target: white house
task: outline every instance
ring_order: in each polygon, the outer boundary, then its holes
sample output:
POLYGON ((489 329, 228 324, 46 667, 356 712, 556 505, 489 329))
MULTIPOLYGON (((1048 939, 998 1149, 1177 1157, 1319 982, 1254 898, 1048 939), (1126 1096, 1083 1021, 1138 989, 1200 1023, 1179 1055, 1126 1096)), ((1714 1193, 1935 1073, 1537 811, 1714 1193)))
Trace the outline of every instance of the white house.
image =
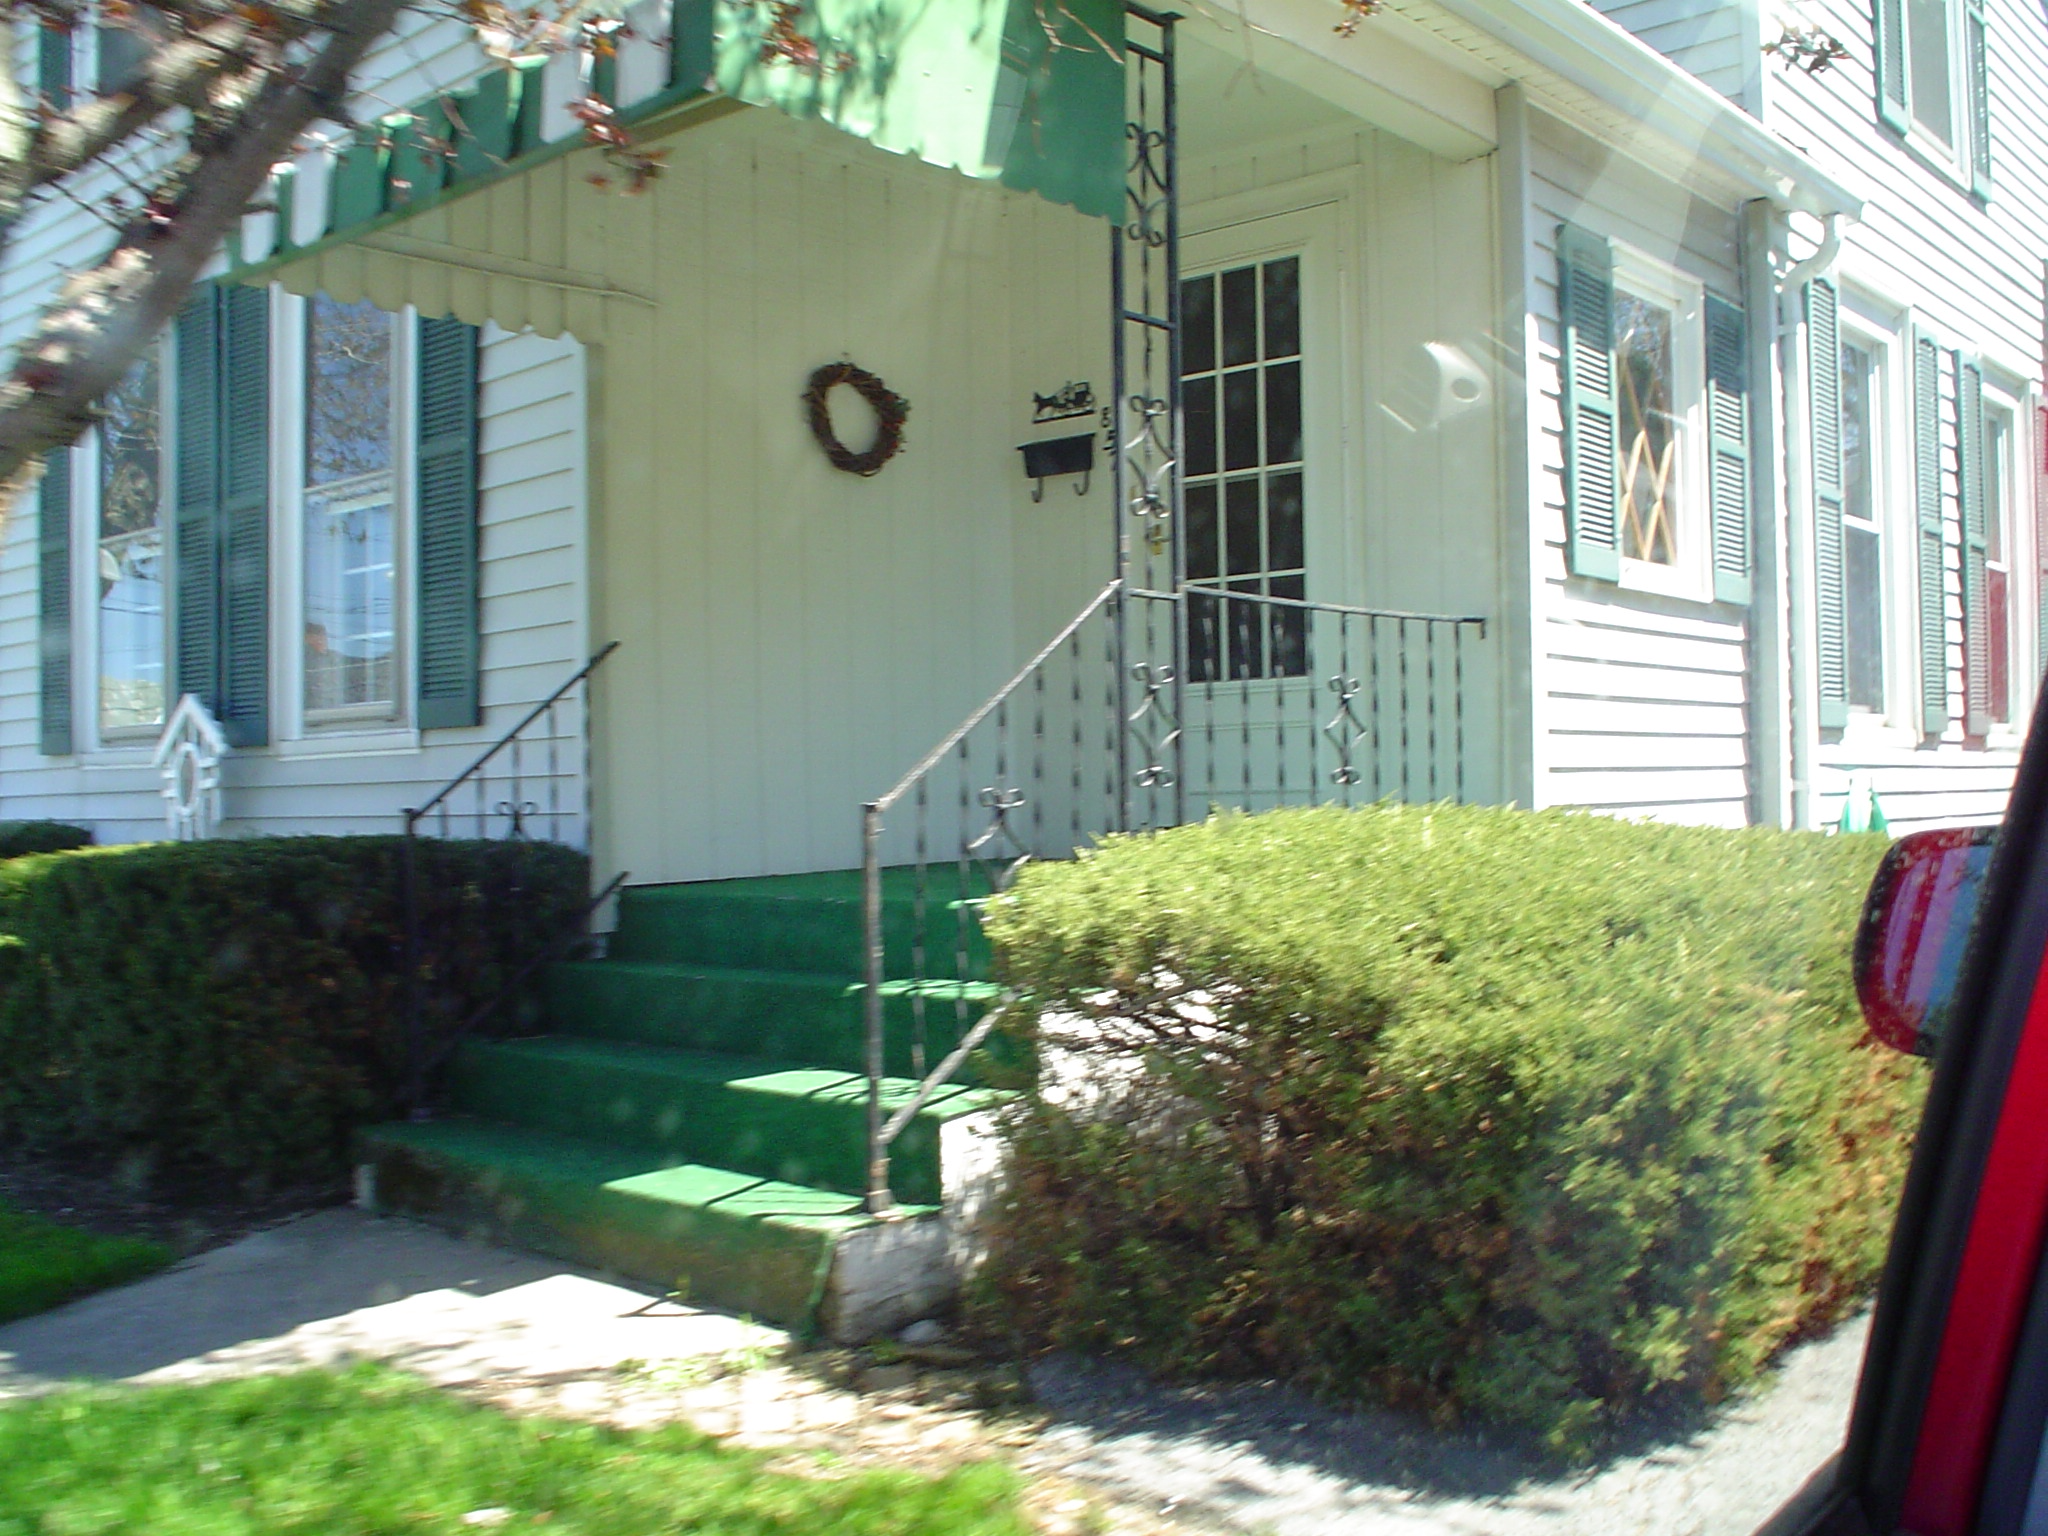
MULTIPOLYGON (((1601 12, 1572 0, 1246 0, 1173 18, 1118 0, 813 0, 795 11, 732 0, 638 0, 615 49, 491 67, 463 28, 417 21, 378 52, 356 114, 372 126, 302 153, 163 345, 8 522, 0 562, 0 816, 79 820, 107 840, 158 835, 162 800, 151 757, 168 708, 192 693, 223 723, 225 832, 390 831, 615 640, 609 659, 440 807, 429 828, 563 836, 635 890, 906 863, 973 868, 1227 805, 1445 795, 1716 823, 1828 825, 1860 770, 1895 827, 1998 815, 2041 662, 2040 413, 2048 23, 2017 0, 1881 0, 1879 22, 1831 0, 1794 12, 1645 0, 1601 12), (598 96, 631 131, 630 155, 588 142, 572 105, 598 96), (1787 22, 1812 50, 1846 53, 1816 73, 1765 56, 1787 22)), ((95 230, 77 203, 49 201, 18 228, 0 282, 0 333, 17 338, 95 230)), ((911 1077, 923 1077, 928 970, 968 987, 967 918, 938 965, 919 874, 915 970, 867 919, 868 997, 916 1001, 911 1077)), ((28 67, 89 87, 103 51, 85 30, 28 67)), ((703 983, 650 949, 648 986, 703 983)))

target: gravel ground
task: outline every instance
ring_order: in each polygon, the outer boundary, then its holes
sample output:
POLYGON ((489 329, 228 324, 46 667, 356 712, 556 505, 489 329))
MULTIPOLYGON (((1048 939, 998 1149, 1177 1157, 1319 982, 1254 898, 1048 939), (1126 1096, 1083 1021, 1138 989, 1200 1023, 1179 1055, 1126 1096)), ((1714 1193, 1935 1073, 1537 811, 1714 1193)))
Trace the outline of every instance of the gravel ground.
POLYGON ((1151 1384, 1135 1373, 1069 1359, 1044 1361, 1030 1373, 1034 1396, 1052 1417, 1027 1459, 1191 1524, 1297 1536, 1750 1536, 1840 1447, 1868 1329, 1867 1314, 1792 1352, 1764 1385, 1699 1425, 1642 1425, 1638 1446, 1598 1466, 1562 1475, 1531 1454, 1479 1435, 1437 1432, 1393 1415, 1339 1413, 1277 1388, 1174 1389, 1151 1384))

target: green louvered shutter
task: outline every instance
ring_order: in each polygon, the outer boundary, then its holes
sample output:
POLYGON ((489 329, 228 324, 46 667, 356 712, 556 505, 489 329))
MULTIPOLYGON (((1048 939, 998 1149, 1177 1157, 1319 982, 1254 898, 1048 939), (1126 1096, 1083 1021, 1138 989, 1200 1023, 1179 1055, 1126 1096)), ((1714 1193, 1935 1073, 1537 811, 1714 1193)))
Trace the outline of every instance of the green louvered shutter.
POLYGON ((1814 506, 1815 598, 1819 724, 1824 729, 1839 729, 1848 722, 1845 585, 1844 580, 1843 485, 1839 307, 1838 293, 1831 282, 1818 279, 1809 283, 1806 291, 1808 392, 1811 418, 1811 466, 1814 506))
POLYGON ((1746 319, 1742 307, 1709 294, 1705 305, 1707 400, 1709 431, 1709 490, 1714 600, 1747 606, 1751 602, 1749 432, 1746 319))
POLYGON ((218 384, 220 309, 218 289, 204 284, 182 308, 175 325, 174 548, 175 600, 175 694, 194 693, 211 707, 215 706, 220 668, 220 394, 218 384))
POLYGON ((40 718, 39 751, 48 757, 73 753, 72 522, 71 455, 69 449, 56 449, 46 455, 38 502, 40 718))
POLYGON ((1873 56, 1878 115, 1882 122, 1902 134, 1909 130, 1909 112, 1906 43, 1905 0, 1874 0, 1873 56))
POLYGON ((62 112, 71 106, 73 79, 71 58, 73 38, 69 30, 44 23, 38 31, 38 93, 52 107, 62 112))
POLYGON ((478 541, 478 331, 454 319, 421 320, 419 328, 417 467, 418 483, 416 510, 419 561, 418 722, 421 729, 471 726, 480 722, 480 663, 478 541))
POLYGON ((1961 580, 1964 636, 1964 690, 1966 735, 1979 738, 1987 734, 1991 723, 1991 631, 1988 607, 1988 532, 1981 367, 1957 352, 1953 356, 1958 395, 1958 463, 1961 532, 1961 580))
POLYGON ((222 582, 221 669, 216 713, 231 744, 240 748, 268 743, 269 641, 269 298, 266 290, 237 286, 221 291, 221 534, 222 582))
POLYGON ((1558 228, 1562 381, 1568 569, 1574 574, 1610 581, 1619 580, 1617 473, 1619 458, 1612 309, 1612 249, 1607 239, 1567 223, 1558 228))
POLYGON ((1939 738, 1948 726, 1948 670, 1941 450, 1939 350, 1932 338, 1916 334, 1913 339, 1912 386, 1922 721, 1923 735, 1939 738))
POLYGON ((1988 199, 1992 186, 1991 163, 1990 102, 1988 60, 1988 19, 1985 0, 1964 0, 1966 104, 1970 127, 1970 168, 1973 193, 1988 199))

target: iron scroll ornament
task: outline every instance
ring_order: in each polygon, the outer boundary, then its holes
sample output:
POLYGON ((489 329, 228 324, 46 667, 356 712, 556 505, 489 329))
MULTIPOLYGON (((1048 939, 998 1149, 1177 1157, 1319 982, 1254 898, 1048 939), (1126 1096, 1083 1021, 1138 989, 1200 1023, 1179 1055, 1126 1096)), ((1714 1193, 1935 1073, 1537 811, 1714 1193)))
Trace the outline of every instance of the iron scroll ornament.
POLYGON ((874 475, 901 450, 904 424, 910 409, 909 402, 889 389, 877 375, 845 361, 821 365, 810 376, 803 398, 813 436, 836 469, 865 477, 874 475), (873 408, 878 422, 874 439, 867 449, 857 453, 847 447, 835 434, 827 401, 831 390, 842 384, 854 389, 873 408))

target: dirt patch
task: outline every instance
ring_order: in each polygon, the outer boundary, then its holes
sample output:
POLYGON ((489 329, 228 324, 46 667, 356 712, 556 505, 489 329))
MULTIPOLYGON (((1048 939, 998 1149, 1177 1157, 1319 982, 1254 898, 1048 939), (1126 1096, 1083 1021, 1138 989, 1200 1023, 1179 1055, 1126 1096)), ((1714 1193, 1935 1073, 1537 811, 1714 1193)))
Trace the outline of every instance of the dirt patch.
POLYGON ((346 1202, 350 1192, 339 1180, 270 1190, 240 1189, 151 1176, 145 1167, 115 1159, 40 1156, 0 1148, 0 1203, 102 1235, 151 1238, 187 1258, 314 1210, 346 1202))

